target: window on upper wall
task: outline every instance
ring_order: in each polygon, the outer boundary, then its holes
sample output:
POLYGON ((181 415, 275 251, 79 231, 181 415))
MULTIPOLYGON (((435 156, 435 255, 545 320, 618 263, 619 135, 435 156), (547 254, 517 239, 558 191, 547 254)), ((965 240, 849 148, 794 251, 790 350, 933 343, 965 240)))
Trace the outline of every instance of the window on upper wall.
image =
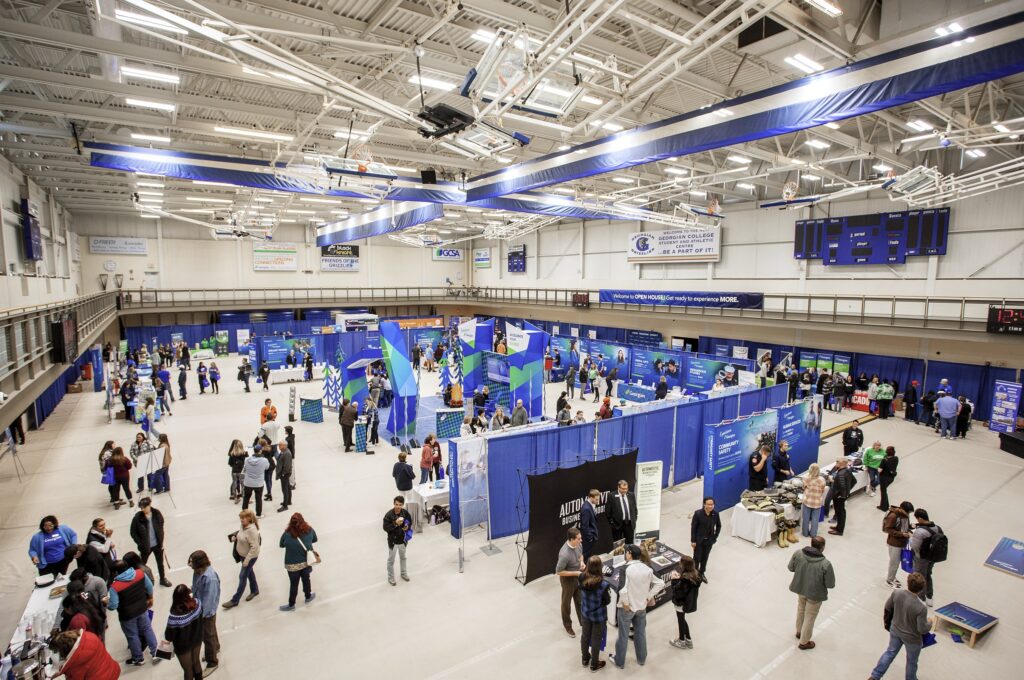
POLYGON ((0 371, 4 371, 10 360, 8 349, 8 327, 0 327, 0 371))
POLYGON ((13 325, 15 336, 15 349, 16 357, 19 359, 27 354, 26 353, 24 322, 17 322, 13 325))

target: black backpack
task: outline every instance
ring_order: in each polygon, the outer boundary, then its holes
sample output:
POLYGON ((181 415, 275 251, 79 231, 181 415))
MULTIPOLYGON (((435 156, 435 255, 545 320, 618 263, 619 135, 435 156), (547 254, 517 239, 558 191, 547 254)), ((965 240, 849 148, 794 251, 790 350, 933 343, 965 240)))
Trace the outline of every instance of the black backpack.
POLYGON ((935 563, 945 561, 948 555, 948 538, 937 525, 925 528, 929 536, 922 542, 919 553, 922 559, 935 563))

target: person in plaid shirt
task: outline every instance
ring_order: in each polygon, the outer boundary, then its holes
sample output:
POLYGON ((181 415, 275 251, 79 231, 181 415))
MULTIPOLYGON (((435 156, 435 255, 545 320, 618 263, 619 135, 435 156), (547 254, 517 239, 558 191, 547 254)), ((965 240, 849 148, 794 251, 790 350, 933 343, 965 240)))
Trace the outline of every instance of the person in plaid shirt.
POLYGON ((582 654, 582 665, 585 667, 589 665, 592 672, 597 672, 605 666, 607 662, 599 660, 600 650, 607 628, 607 607, 610 603, 610 591, 611 585, 603 576, 601 559, 597 556, 591 556, 587 562, 585 571, 579 576, 580 581, 582 624, 581 646, 582 654))
POLYGON ((801 533, 805 537, 813 537, 817 536, 820 513, 826 488, 825 479, 821 476, 819 464, 813 463, 810 467, 804 480, 801 533))

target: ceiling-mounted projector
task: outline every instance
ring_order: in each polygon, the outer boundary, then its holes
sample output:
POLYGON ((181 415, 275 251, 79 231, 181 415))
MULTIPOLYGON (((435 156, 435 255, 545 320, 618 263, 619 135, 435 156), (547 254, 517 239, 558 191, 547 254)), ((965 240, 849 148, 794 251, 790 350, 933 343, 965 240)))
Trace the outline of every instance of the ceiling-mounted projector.
POLYGON ((420 134, 428 138, 437 138, 457 133, 465 129, 475 121, 474 117, 454 107, 444 103, 440 103, 430 106, 424 106, 418 114, 419 118, 436 126, 434 131, 421 129, 420 134))

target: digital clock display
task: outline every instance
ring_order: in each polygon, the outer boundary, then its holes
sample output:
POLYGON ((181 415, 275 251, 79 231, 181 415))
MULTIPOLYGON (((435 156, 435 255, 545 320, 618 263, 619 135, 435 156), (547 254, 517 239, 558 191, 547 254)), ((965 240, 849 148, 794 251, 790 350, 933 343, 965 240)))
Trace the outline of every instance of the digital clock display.
POLYGON ((1014 308, 1010 308, 990 307, 988 316, 987 329, 988 333, 1019 334, 1024 335, 1024 309, 1014 308))

